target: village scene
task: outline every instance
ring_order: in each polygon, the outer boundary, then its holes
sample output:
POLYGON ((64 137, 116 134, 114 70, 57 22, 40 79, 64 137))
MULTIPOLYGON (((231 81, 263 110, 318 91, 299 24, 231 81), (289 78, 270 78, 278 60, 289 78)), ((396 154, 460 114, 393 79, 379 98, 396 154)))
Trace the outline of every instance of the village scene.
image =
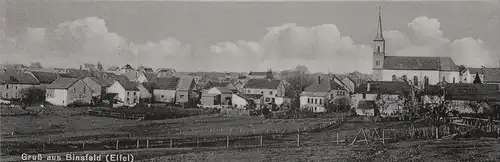
POLYGON ((365 28, 370 31, 370 72, 351 71, 347 72, 326 67, 328 72, 317 72, 309 69, 308 65, 296 64, 293 68, 285 69, 266 68, 232 73, 230 66, 226 71, 183 71, 167 64, 160 68, 154 68, 146 63, 115 62, 111 64, 106 60, 76 64, 72 68, 54 67, 48 68, 43 61, 31 61, 27 63, 12 63, 0 57, 1 161, 106 161, 105 157, 85 157, 91 154, 127 154, 120 161, 500 161, 500 60, 495 60, 494 67, 486 64, 477 67, 459 63, 451 56, 394 56, 387 51, 393 44, 387 42, 385 24, 391 20, 384 17, 384 9, 377 4, 373 25, 365 28))

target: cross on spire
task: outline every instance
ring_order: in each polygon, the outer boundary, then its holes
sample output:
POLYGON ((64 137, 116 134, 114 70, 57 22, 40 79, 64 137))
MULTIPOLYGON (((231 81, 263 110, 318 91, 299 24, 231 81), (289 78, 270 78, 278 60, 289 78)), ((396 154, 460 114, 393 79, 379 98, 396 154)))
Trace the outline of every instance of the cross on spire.
POLYGON ((374 40, 377 41, 384 41, 383 35, 382 31, 383 31, 382 25, 381 14, 381 6, 379 5, 377 6, 378 12, 378 27, 377 34, 374 40))

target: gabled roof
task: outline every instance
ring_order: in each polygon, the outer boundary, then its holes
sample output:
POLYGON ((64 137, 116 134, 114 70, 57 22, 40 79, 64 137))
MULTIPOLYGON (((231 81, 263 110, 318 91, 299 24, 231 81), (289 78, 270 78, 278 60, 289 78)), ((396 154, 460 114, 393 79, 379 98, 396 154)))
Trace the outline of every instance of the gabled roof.
POLYGON ((127 77, 129 81, 130 80, 133 81, 137 80, 137 72, 135 71, 127 71, 129 72, 125 72, 123 75, 127 77))
POLYGON ((180 79, 179 83, 177 87, 177 90, 189 90, 193 88, 192 86, 195 84, 193 84, 194 80, 194 77, 190 76, 182 76, 180 79))
POLYGON ((266 76, 268 72, 249 72, 249 74, 247 75, 252 76, 266 76))
POLYGON ((343 87, 333 80, 336 78, 331 77, 327 77, 322 79, 321 79, 320 83, 315 83, 309 86, 304 89, 304 92, 329 92, 332 90, 345 90, 343 87))
POLYGON ((469 68, 471 74, 475 74, 478 73, 479 75, 483 75, 482 81, 488 83, 500 83, 500 68, 469 68))
POLYGON ((210 82, 208 83, 203 86, 203 89, 209 89, 215 87, 226 87, 230 84, 232 83, 226 82, 210 82))
POLYGON ((130 91, 139 91, 138 87, 137 89, 137 85, 136 83, 129 80, 125 77, 124 79, 123 75, 117 75, 122 77, 118 77, 114 80, 117 81, 125 90, 130 91))
MULTIPOLYGON (((456 83, 448 83, 444 86, 446 91, 445 98, 451 100, 458 100, 479 101, 500 101, 500 90, 498 84, 478 84, 456 83)), ((442 88, 437 85, 430 85, 426 87, 425 93, 428 95, 442 95, 442 88)))
POLYGON ((167 90, 176 90, 180 80, 180 78, 174 77, 167 77, 163 78, 157 78, 157 80, 155 82, 156 86, 155 84, 154 89, 167 90))
POLYGON ((108 68, 108 71, 115 71, 119 70, 119 67, 117 66, 112 66, 108 68))
POLYGON ((212 88, 216 88, 222 93, 233 93, 233 91, 227 87, 214 87, 212 88))
POLYGON ((375 109, 376 107, 375 101, 359 101, 357 108, 358 109, 368 110, 375 109))
POLYGON ((152 72, 141 72, 146 78, 148 81, 151 81, 156 79, 157 75, 156 73, 152 72))
POLYGON ((40 84, 38 80, 32 75, 31 74, 20 71, 9 71, 7 72, 1 72, 0 75, 0 84, 25 84, 36 85, 40 84))
POLYGON ((70 78, 60 77, 55 80, 55 81, 48 85, 47 89, 67 89, 77 82, 80 79, 76 78, 70 78))
POLYGON ((251 79, 245 84, 244 88, 248 88, 263 89, 277 89, 281 82, 280 80, 276 80, 262 79, 251 79))
POLYGON ((41 84, 49 84, 56 80, 59 76, 59 74, 57 73, 47 72, 35 71, 30 72, 36 77, 41 84))
POLYGON ((151 68, 144 68, 144 71, 147 73, 154 73, 154 70, 151 68))
POLYGON ((77 78, 82 79, 86 77, 90 77, 93 76, 92 72, 89 70, 72 69, 66 69, 67 73, 62 74, 60 75, 64 77, 77 78))
POLYGON ((426 70, 449 71, 459 71, 458 67, 453 61, 450 57, 425 57, 405 56, 385 56, 383 68, 387 70, 426 70))
POLYGON ((401 95, 402 94, 409 93, 411 89, 410 85, 404 82, 383 81, 370 81, 365 84, 360 85, 356 90, 356 93, 378 94, 401 95), (369 92, 368 90, 368 84, 370 88, 369 92))
POLYGON ((103 87, 108 87, 112 85, 113 83, 112 79, 106 79, 102 77, 88 77, 103 87))

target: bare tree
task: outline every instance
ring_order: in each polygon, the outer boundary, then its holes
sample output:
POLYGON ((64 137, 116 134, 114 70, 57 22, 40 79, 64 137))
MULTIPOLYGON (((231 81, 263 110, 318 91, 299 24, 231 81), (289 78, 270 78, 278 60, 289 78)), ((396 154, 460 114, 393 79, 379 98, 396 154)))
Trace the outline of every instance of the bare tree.
POLYGON ((29 67, 35 69, 42 69, 43 68, 40 62, 32 62, 34 63, 30 63, 29 67))
MULTIPOLYGON (((289 84, 286 88, 285 93, 289 96, 294 98, 293 102, 298 103, 300 94, 308 85, 312 84, 313 80, 313 79, 309 77, 310 75, 308 68, 304 66, 300 65, 295 68, 296 69, 281 71, 280 73, 280 77, 286 80, 289 84)), ((297 108, 299 104, 295 104, 297 108)))

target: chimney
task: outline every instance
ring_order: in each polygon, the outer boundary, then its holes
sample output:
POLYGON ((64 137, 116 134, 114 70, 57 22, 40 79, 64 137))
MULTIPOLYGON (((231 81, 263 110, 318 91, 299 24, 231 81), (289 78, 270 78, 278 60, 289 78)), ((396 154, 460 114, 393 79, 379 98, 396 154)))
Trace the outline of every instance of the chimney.
POLYGON ((321 82, 321 76, 317 76, 318 82, 317 80, 318 84, 318 86, 321 82))
POLYGON ((370 88, 370 83, 367 83, 367 92, 370 92, 371 86, 370 88))

